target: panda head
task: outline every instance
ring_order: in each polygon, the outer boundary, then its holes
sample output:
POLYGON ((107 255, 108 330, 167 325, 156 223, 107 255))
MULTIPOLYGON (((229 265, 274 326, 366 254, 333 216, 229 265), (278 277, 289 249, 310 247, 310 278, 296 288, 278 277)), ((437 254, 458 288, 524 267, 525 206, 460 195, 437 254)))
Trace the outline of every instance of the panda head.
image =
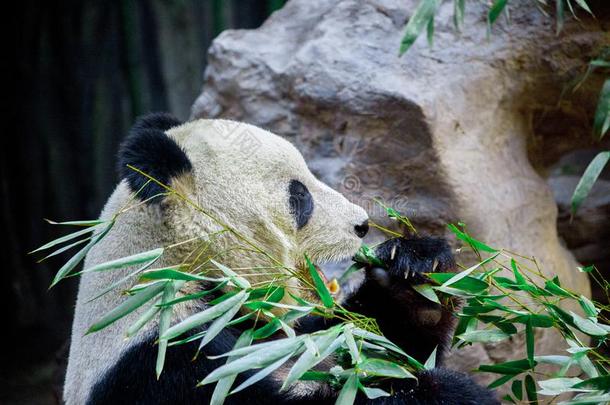
MULTIPOLYGON (((119 155, 119 170, 128 187, 143 201, 142 209, 148 209, 151 215, 159 215, 170 244, 192 239, 210 241, 211 246, 200 260, 212 257, 235 269, 242 269, 257 281, 272 279, 293 269, 308 278, 304 257, 305 253, 317 265, 349 258, 357 251, 368 228, 368 217, 365 211, 317 179, 309 170, 302 156, 292 144, 278 136, 252 125, 224 120, 200 120, 182 124, 169 116, 156 114, 144 117, 137 122, 121 148, 119 155), (270 257, 288 269, 270 269, 270 257), (158 180, 160 185, 134 170, 130 166, 158 180), (176 192, 168 194, 162 184, 167 185, 176 192), (222 231, 226 226, 234 231, 222 231)), ((295 291, 299 289, 298 281, 292 280, 295 291)))

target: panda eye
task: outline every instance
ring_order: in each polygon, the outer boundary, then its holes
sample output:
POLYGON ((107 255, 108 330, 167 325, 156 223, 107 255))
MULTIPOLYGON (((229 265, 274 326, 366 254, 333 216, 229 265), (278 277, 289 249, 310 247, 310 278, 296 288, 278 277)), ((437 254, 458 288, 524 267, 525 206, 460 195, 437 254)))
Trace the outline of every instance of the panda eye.
POLYGON ((314 206, 313 199, 308 189, 304 184, 297 180, 291 180, 288 188, 289 194, 289 199, 290 211, 295 220, 298 229, 300 229, 307 224, 312 214, 314 206))

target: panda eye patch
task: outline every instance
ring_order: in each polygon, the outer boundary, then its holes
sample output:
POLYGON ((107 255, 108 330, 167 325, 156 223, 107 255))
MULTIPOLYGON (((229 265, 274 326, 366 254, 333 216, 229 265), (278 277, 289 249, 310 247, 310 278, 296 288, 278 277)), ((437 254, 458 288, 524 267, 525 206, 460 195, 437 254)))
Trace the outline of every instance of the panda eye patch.
POLYGON ((289 194, 289 199, 290 211, 296 221, 297 229, 300 229, 307 224, 312 214, 314 206, 313 199, 310 192, 304 184, 297 180, 291 180, 288 188, 289 194))

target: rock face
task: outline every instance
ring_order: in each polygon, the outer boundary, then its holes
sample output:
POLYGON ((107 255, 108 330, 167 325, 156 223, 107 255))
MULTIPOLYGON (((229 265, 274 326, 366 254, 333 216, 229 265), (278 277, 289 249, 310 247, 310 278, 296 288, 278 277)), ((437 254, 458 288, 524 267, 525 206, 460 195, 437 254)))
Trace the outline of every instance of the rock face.
MULTIPOLYGON (((224 31, 211 45, 204 89, 192 108, 192 117, 226 117, 259 125, 288 138, 300 148, 312 169, 321 179, 367 209, 376 223, 387 224, 383 211, 371 200, 376 196, 410 216, 418 229, 426 233, 445 234, 445 224, 462 219, 472 234, 490 244, 537 257, 546 273, 558 275, 565 285, 589 295, 587 276, 576 271, 575 258, 561 245, 556 228, 557 209, 550 188, 529 163, 527 149, 535 134, 531 119, 535 112, 555 105, 567 75, 593 57, 598 47, 610 39, 596 23, 585 21, 579 26, 566 25, 560 37, 555 36, 554 20, 538 13, 531 1, 511 2, 511 22, 496 25, 489 41, 486 37, 485 7, 476 2, 468 2, 465 27, 460 35, 453 28, 451 2, 443 2, 437 17, 433 49, 421 38, 405 56, 398 58, 398 48, 406 21, 417 2, 408 0, 292 0, 257 30, 224 31)), ((523 357, 523 345, 502 344, 460 353, 452 365, 467 369, 484 362, 523 357)), ((579 95, 583 106, 593 111, 597 95, 584 88, 579 95)), ((541 353, 557 344, 552 335, 539 336, 541 353)))

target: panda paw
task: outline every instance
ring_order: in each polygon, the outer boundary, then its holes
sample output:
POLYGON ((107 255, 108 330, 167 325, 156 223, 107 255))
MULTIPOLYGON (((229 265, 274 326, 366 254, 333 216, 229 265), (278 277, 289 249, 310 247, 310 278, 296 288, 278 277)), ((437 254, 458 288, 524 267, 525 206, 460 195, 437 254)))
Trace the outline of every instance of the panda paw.
POLYGON ((410 284, 420 284, 426 281, 425 273, 438 272, 455 272, 455 262, 450 248, 445 239, 429 237, 407 238, 400 237, 387 240, 376 248, 375 254, 385 265, 385 269, 374 268, 370 270, 372 276, 383 284, 388 283, 393 284, 397 281, 406 282, 410 284))

